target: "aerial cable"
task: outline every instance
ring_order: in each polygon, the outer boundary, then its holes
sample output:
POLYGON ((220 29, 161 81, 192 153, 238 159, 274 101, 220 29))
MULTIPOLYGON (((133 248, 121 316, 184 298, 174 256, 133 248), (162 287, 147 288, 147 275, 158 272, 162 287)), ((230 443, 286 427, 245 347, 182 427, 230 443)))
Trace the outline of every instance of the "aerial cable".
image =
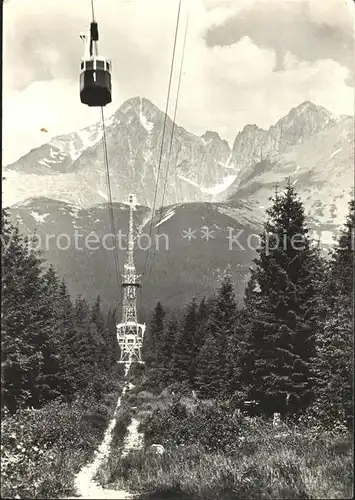
MULTIPOLYGON (((189 11, 188 11, 186 20, 184 37, 182 55, 179 74, 177 93, 173 118, 173 122, 169 149, 167 166, 163 191, 161 206, 161 211, 160 215, 161 217, 164 203, 165 194, 167 183, 170 164, 170 159, 172 150, 173 138, 176 125, 176 118, 179 98, 180 90, 182 75, 183 65, 187 35, 188 26, 189 18, 189 11)), ((180 148, 177 155, 176 162, 180 152, 180 148)))
POLYGON ((94 0, 91 0, 91 4, 92 16, 92 21, 95 22, 95 18, 94 7, 94 0))
MULTIPOLYGON (((167 97, 162 137, 160 152, 155 190, 152 211, 152 217, 150 225, 149 238, 149 242, 151 239, 152 230, 158 188, 159 180, 159 176, 161 167, 163 151, 166 126, 169 105, 170 99, 171 86, 173 73, 175 56, 177 37, 178 33, 180 16, 181 6, 182 0, 179 0, 179 5, 178 9, 176 27, 175 32, 173 49, 169 80, 167 97)), ((149 252, 149 247, 146 254, 143 272, 142 275, 142 280, 145 273, 149 252)))
MULTIPOLYGON (((174 40, 172 58, 168 87, 166 106, 163 127, 162 139, 161 144, 159 160, 157 174, 154 197, 152 211, 152 217, 150 225, 149 238, 149 242, 151 239, 152 229, 157 196, 158 187, 159 183, 159 176, 161 167, 163 151, 165 134, 167 120, 168 114, 168 109, 170 100, 170 96, 174 64, 176 47, 180 16, 181 6, 182 0, 179 0, 179 5, 178 9, 176 26, 174 40)), ((142 275, 142 280, 144 275, 147 263, 149 252, 149 247, 145 259, 144 269, 142 275)))
POLYGON ((108 207, 111 229, 113 237, 114 245, 113 252, 115 264, 116 276, 119 289, 121 289, 120 280, 120 268, 117 248, 116 243, 116 233, 114 217, 113 206, 111 185, 109 167, 108 154, 107 147, 106 130, 104 116, 103 107, 101 107, 101 118, 103 134, 103 142, 104 158, 106 179, 108 195, 109 200, 108 207))
MULTIPOLYGON (((190 7, 187 14, 186 20, 182 53, 177 90, 177 93, 174 111, 172 129, 169 147, 165 177, 161 204, 159 221, 161 221, 164 203, 165 194, 166 190, 170 163, 174 133, 176 125, 176 118, 179 98, 183 66, 185 51, 187 37, 188 25, 189 21, 190 7)), ((154 251, 152 262, 150 267, 149 274, 147 280, 150 277, 154 264, 156 252, 156 245, 154 251)), ((179 149, 176 159, 176 164, 180 151, 179 149)), ((160 224, 157 229, 157 234, 159 234, 160 224)))
POLYGON ((120 268, 116 243, 117 234, 115 228, 111 186, 107 146, 106 131, 103 106, 111 102, 111 76, 109 70, 109 62, 104 58, 98 58, 96 42, 99 40, 98 27, 95 19, 94 0, 91 0, 92 21, 90 27, 89 47, 90 57, 84 59, 81 66, 82 70, 80 78, 81 96, 81 102, 90 106, 101 107, 101 117, 103 136, 103 147, 105 171, 106 180, 108 195, 108 206, 109 218, 114 245, 113 250, 115 269, 118 287, 120 292, 121 287, 120 282, 120 268), (98 60, 104 65, 101 69, 95 66, 98 60), (101 92, 103 87, 105 90, 105 96, 101 92), (98 83, 96 78, 101 79, 98 83))

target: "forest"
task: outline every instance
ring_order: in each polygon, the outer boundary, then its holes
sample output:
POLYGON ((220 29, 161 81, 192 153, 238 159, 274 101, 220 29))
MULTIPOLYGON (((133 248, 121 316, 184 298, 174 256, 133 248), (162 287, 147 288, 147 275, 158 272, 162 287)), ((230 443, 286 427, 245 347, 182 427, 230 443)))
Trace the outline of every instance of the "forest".
MULTIPOLYGON (((144 365, 133 365, 128 376, 133 385, 123 398, 118 412, 109 458, 97 474, 102 485, 134 491, 137 498, 186 498, 205 499, 260 498, 351 498, 353 494, 353 324, 355 203, 351 200, 347 218, 330 254, 324 257, 319 243, 310 238, 302 201, 288 182, 284 189, 275 192, 260 239, 261 243, 252 267, 243 302, 237 304, 230 269, 222 271, 215 295, 191 300, 182 310, 164 309, 164 296, 152 311, 143 347, 144 365), (131 418, 137 419, 143 439, 142 449, 121 455, 131 418), (164 446, 164 456, 152 458, 145 452, 154 442, 164 446)), ((2 210, 1 284, 2 298, 1 328, 2 498, 61 498, 73 495, 73 477, 91 457, 101 441, 125 382, 123 367, 116 362, 119 356, 116 334, 117 309, 104 307, 98 294, 95 303, 88 303, 83 296, 70 297, 65 283, 10 221, 6 210, 2 210)))

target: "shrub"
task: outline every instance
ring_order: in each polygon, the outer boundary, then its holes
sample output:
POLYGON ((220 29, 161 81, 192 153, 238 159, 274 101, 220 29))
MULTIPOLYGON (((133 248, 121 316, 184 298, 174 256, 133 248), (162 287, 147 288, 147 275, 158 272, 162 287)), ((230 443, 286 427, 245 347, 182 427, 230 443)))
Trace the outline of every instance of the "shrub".
POLYGON ((140 431, 145 433, 145 444, 161 443, 167 446, 175 446, 186 445, 192 443, 198 444, 208 451, 230 452, 236 441, 242 434, 244 428, 251 427, 248 419, 242 415, 237 415, 215 402, 201 402, 198 404, 187 398, 181 398, 180 401, 170 404, 163 409, 157 409, 140 425, 140 431))
POLYGON ((348 436, 348 451, 341 455, 334 454, 335 438, 330 442, 322 437, 317 447, 305 436, 299 435, 296 441, 289 441, 286 436, 281 442, 266 435, 248 456, 241 449, 230 455, 214 452, 208 452, 200 445, 186 445, 168 449, 162 457, 149 457, 141 451, 131 453, 116 463, 115 473, 111 474, 111 481, 123 487, 145 492, 138 498, 144 499, 155 498, 174 498, 174 494, 178 497, 202 500, 213 498, 218 500, 251 499, 271 500, 279 498, 286 499, 333 498, 352 498, 353 486, 351 440, 348 436))
POLYGON ((20 410, 12 416, 7 416, 2 422, 2 450, 1 473, 2 481, 1 498, 15 498, 17 494, 22 498, 55 498, 59 495, 69 495, 73 493, 73 482, 74 476, 91 456, 102 440, 111 412, 109 408, 102 401, 98 402, 93 396, 82 395, 71 403, 64 403, 57 400, 52 402, 39 410, 29 409, 20 410))

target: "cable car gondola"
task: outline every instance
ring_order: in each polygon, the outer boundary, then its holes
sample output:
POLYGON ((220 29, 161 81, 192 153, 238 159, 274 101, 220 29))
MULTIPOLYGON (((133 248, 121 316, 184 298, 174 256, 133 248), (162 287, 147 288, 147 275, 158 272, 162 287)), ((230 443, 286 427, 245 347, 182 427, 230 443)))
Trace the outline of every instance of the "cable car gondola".
POLYGON ((98 33, 98 26, 96 22, 91 22, 89 36, 81 35, 80 38, 86 41, 86 45, 84 57, 81 61, 80 84, 80 98, 82 103, 92 107, 103 107, 112 101, 111 74, 111 61, 104 57, 98 56, 97 43, 99 38, 98 33))

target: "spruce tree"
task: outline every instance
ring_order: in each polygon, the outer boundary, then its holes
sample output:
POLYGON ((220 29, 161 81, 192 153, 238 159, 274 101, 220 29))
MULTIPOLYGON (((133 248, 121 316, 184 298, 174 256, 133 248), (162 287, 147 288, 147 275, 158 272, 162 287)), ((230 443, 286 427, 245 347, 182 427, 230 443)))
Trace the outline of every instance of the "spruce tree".
POLYGON ((76 376, 77 368, 77 360, 75 356, 76 342, 75 319, 73 305, 64 280, 62 280, 59 285, 58 301, 59 307, 59 345, 60 367, 63 383, 63 393, 66 398, 71 398, 78 387, 78 381, 76 376))
POLYGON ((106 326, 101 304, 101 298, 99 294, 95 301, 92 305, 91 310, 91 320, 96 327, 96 333, 97 337, 96 342, 98 348, 97 357, 98 361, 104 370, 107 370, 112 364, 112 346, 110 336, 106 326))
POLYGON ((233 333, 236 315, 236 306, 233 286, 230 275, 226 274, 222 281, 220 289, 213 304, 206 326, 205 341, 198 355, 196 373, 196 383, 200 393, 203 397, 212 398, 223 398, 226 393, 230 371, 228 347, 230 338, 233 333))
POLYGON ((194 298, 187 306, 178 334, 174 340, 174 346, 172 356, 171 367, 172 375, 175 381, 180 382, 186 381, 192 386, 195 378, 196 362, 196 357, 198 350, 196 335, 198 326, 198 314, 196 301, 194 298))
POLYGON ((325 321, 317 336, 317 354, 314 359, 314 368, 316 387, 316 401, 315 406, 319 417, 326 423, 332 425, 336 422, 342 422, 350 426, 353 418, 353 313, 354 287, 354 234, 355 220, 354 199, 349 203, 349 212, 345 226, 333 250, 327 269, 324 297, 325 308, 325 321))
POLYGON ((179 322, 174 312, 169 319, 165 328, 162 340, 161 353, 161 359, 159 367, 159 379, 164 387, 165 387, 176 381, 172 368, 174 345, 179 335, 179 322))
POLYGON ((42 259, 40 254, 31 248, 31 242, 21 236, 18 229, 9 222, 6 212, 2 212, 2 273, 1 277, 2 293, 2 315, 1 319, 2 327, 2 359, 3 403, 12 411, 24 406, 30 406, 39 407, 55 397, 60 393, 60 386, 58 374, 58 358, 53 333, 53 329, 56 323, 56 319, 51 306, 52 297, 48 287, 48 280, 43 276, 42 259))
POLYGON ((195 337, 195 342, 197 347, 198 353, 204 343, 206 331, 206 325, 208 320, 211 304, 203 297, 198 307, 197 316, 197 329, 195 337))
POLYGON ((76 377, 79 384, 79 388, 85 390, 92 379, 98 368, 98 356, 97 333, 96 326, 91 319, 90 308, 87 302, 82 296, 78 295, 76 298, 74 306, 75 336, 74 345, 74 352, 76 363, 76 377))
POLYGON ((161 303, 158 302, 153 312, 149 327, 144 339, 143 350, 144 355, 144 359, 148 366, 154 368, 158 366, 160 358, 161 341, 163 337, 164 331, 164 322, 165 312, 161 303))
POLYGON ((247 291, 245 302, 248 319, 248 332, 245 342, 241 378, 248 387, 248 398, 257 400, 266 413, 279 412, 284 415, 287 411, 297 412, 307 407, 312 400, 311 361, 315 351, 315 337, 319 304, 322 270, 322 265, 318 250, 312 245, 306 225, 303 205, 289 181, 284 192, 275 194, 272 207, 267 210, 268 218, 261 236, 261 243, 247 291))
POLYGON ((61 305, 59 299, 59 280, 52 266, 49 266, 43 277, 42 288, 43 300, 37 311, 38 315, 38 319, 43 325, 41 331, 42 337, 46 330, 46 337, 43 341, 42 354, 43 352, 43 367, 37 385, 46 387, 47 394, 42 395, 43 403, 60 395, 61 395, 65 387, 60 365, 61 361, 60 356, 60 323, 61 305))
POLYGON ((116 323, 117 325, 116 316, 116 309, 110 309, 107 314, 106 321, 106 325, 108 333, 109 338, 109 342, 111 347, 112 358, 113 362, 117 361, 119 358, 120 350, 118 345, 117 336, 117 330, 116 323))
POLYGON ((331 256, 327 286, 334 290, 333 294, 326 293, 326 297, 334 297, 337 302, 339 297, 348 304, 352 303, 354 288, 354 277, 353 273, 354 265, 354 259, 355 239, 354 235, 355 217, 355 201, 351 200, 349 204, 349 212, 346 219, 345 226, 340 235, 331 256))

